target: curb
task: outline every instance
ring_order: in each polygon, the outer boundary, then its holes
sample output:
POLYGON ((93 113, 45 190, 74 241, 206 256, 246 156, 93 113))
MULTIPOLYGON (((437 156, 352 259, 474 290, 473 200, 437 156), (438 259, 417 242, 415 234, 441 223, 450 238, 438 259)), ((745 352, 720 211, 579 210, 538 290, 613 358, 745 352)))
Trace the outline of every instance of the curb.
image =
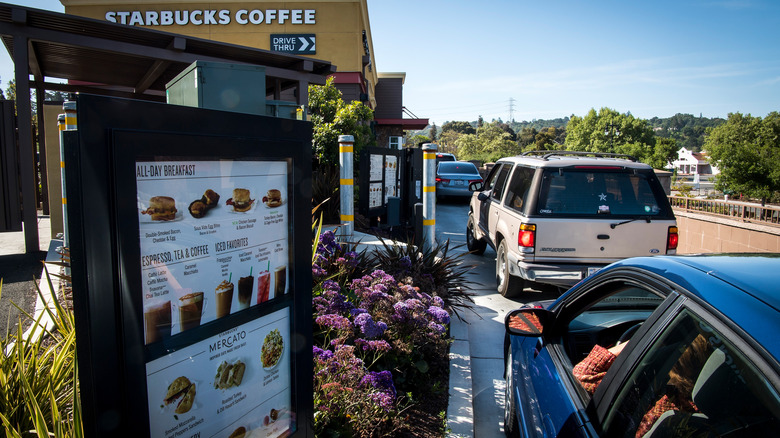
POLYGON ((453 340, 450 349, 449 357, 450 363, 449 386, 449 400, 447 412, 446 436, 454 438, 469 438, 474 436, 471 368, 468 329, 468 324, 457 317, 451 319, 450 329, 453 340))

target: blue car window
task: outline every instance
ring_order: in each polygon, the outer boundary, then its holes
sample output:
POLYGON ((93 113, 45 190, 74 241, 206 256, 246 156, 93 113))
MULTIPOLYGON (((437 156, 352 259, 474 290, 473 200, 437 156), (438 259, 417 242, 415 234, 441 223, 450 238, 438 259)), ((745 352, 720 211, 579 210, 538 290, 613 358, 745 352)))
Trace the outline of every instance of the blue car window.
POLYGON ((664 301, 664 297, 653 291, 620 283, 608 286, 615 289, 595 302, 588 305, 586 309, 571 319, 568 325, 566 338, 565 349, 572 364, 577 364, 588 356, 596 345, 605 348, 613 347, 627 330, 646 320, 660 304, 664 301))
POLYGON ((670 324, 650 348, 619 393, 613 408, 607 415, 604 426, 607 436, 646 438, 677 436, 733 436, 737 437, 776 436, 780 427, 780 399, 777 392, 751 361, 728 339, 690 311, 684 309, 670 324))

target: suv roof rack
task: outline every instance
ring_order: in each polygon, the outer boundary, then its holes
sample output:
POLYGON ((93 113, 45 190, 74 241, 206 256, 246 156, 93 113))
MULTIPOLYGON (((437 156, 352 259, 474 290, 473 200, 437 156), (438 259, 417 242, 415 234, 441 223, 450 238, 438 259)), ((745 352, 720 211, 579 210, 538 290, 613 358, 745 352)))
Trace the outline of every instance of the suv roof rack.
POLYGON ((529 151, 522 154, 522 156, 541 156, 540 158, 546 161, 551 157, 558 156, 578 156, 602 158, 618 158, 627 159, 634 162, 638 161, 636 157, 626 154, 620 154, 601 152, 573 151, 529 151))

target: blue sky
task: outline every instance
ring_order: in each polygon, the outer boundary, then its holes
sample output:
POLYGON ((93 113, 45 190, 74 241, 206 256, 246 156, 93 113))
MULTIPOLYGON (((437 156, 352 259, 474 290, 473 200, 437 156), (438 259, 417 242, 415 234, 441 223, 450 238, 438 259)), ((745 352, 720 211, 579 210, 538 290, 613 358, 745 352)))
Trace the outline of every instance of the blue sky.
MULTIPOLYGON (((509 119, 511 107, 515 121, 585 115, 589 109, 607 107, 643 118, 668 117, 680 112, 709 117, 725 117, 733 111, 762 117, 772 111, 780 111, 780 2, 776 0, 551 0, 547 1, 511 0, 463 1, 443 0, 368 0, 376 66, 379 72, 405 72, 404 105, 420 118, 429 118, 439 126, 448 120, 509 119)), ((11 3, 63 12, 65 8, 56 0, 16 0, 11 3)), ((11 61, 3 49, 0 59, 0 78, 3 90, 12 76, 11 61)))

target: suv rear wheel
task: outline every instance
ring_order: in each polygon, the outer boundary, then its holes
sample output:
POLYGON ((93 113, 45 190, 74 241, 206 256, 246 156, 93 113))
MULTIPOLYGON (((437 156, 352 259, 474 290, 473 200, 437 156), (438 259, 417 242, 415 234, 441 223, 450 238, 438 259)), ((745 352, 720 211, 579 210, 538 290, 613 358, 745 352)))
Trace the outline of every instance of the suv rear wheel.
POLYGON ((508 245, 505 238, 500 243, 497 250, 496 265, 496 275, 498 292, 503 296, 507 298, 513 298, 518 296, 522 293, 525 281, 518 277, 512 276, 509 271, 508 245))
POLYGON ((476 255, 482 255, 486 248, 487 242, 483 239, 477 239, 474 234, 474 219, 472 215, 469 215, 467 223, 466 238, 467 249, 472 253, 476 255))

